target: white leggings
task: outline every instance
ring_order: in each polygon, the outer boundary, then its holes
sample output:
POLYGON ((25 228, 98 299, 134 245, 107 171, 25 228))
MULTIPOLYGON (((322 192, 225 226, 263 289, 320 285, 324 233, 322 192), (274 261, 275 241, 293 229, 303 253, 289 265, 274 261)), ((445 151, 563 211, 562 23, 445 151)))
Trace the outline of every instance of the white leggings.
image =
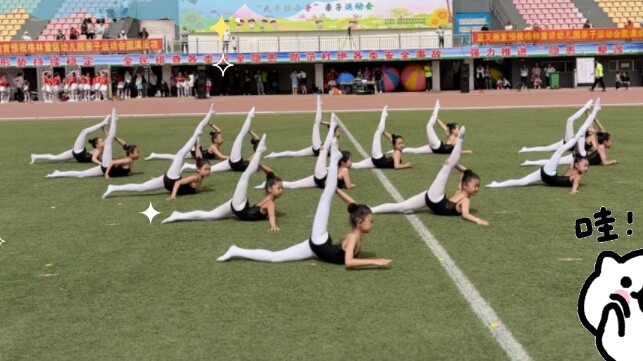
POLYGON ((436 149, 440 147, 441 142, 434 129, 435 124, 438 118, 438 114, 440 107, 439 100, 436 100, 434 110, 427 124, 426 129, 427 134, 428 144, 420 147, 414 148, 409 148, 405 147, 402 153, 419 154, 424 154, 433 153, 433 149, 436 149))
POLYGON ((372 161, 372 159, 378 159, 383 156, 381 142, 381 137, 385 130, 386 119, 388 115, 387 106, 385 106, 381 114, 381 118, 373 137, 371 157, 363 160, 359 162, 352 164, 352 169, 363 169, 376 168, 372 161))
POLYGON ((273 152, 265 156, 265 158, 293 157, 300 157, 313 156, 314 154, 313 149, 320 149, 322 143, 320 133, 320 126, 322 118, 322 103, 321 98, 318 94, 317 99, 317 108, 314 123, 312 130, 312 137, 311 141, 312 147, 308 147, 300 150, 295 151, 291 151, 273 152))

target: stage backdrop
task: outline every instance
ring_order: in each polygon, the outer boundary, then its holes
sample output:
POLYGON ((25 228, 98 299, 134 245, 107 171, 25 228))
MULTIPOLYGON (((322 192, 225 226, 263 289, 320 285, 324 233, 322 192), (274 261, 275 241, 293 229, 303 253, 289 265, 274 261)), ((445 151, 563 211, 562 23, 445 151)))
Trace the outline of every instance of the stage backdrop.
POLYGON ((316 1, 304 0, 258 0, 236 1, 208 0, 183 0, 179 2, 180 26, 198 32, 209 32, 214 31, 213 27, 222 16, 227 22, 233 32, 331 30, 344 30, 350 27, 354 29, 438 28, 438 26, 451 27, 451 0, 350 0, 330 1, 320 0, 316 1))

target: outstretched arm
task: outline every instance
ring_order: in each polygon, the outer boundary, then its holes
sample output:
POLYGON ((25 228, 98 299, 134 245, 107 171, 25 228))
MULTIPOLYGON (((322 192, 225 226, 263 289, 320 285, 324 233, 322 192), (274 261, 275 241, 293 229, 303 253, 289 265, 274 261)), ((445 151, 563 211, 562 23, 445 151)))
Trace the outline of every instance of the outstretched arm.
POLYGON ((607 158, 606 151, 604 147, 599 147, 597 151, 598 151, 601 160, 601 164, 607 166, 615 164, 617 164, 617 160, 611 159, 613 160, 608 160, 607 158))
POLYGON ((409 162, 402 163, 402 158, 401 160, 402 153, 399 151, 394 151, 392 156, 394 164, 394 168, 396 169, 400 169, 411 168, 412 164, 409 162))
POLYGON ((128 157, 120 159, 111 161, 106 169, 105 173, 104 175, 106 179, 110 179, 111 178, 109 174, 112 168, 117 165, 121 166, 126 165, 131 165, 132 163, 132 159, 128 157))
POLYGON ((356 203, 356 201, 346 193, 340 189, 336 189, 336 194, 347 204, 356 203))
POLYGON ((461 217, 466 220, 469 221, 473 222, 479 225, 483 225, 488 226, 489 224, 488 222, 477 217, 471 214, 469 208, 470 201, 469 198, 464 198, 461 202, 461 217))
POLYGON ((392 261, 389 259, 359 259, 354 257, 354 254, 357 241, 357 236, 353 234, 349 234, 343 243, 344 247, 345 255, 345 265, 346 269, 352 269, 375 268, 387 268, 392 261))
POLYGON ((276 214, 274 202, 270 202, 267 206, 268 216, 270 227, 270 232, 275 233, 281 230, 280 229, 277 225, 276 222, 276 214))
POLYGON ((388 131, 387 133, 386 131, 381 134, 390 142, 392 142, 392 136, 388 131))
POLYGON ((195 174, 185 178, 182 178, 174 183, 173 189, 171 194, 169 198, 167 198, 168 201, 172 201, 176 199, 178 191, 181 186, 185 184, 190 184, 194 182, 198 182, 200 177, 196 174, 195 174))
MULTIPOLYGON (((457 188, 458 190, 462 190, 462 181, 464 174, 464 172, 467 168, 464 166, 460 164, 457 164, 454 168, 460 172, 461 173, 460 176, 457 188)), ((445 165, 447 162, 449 161, 445 161, 445 165)))

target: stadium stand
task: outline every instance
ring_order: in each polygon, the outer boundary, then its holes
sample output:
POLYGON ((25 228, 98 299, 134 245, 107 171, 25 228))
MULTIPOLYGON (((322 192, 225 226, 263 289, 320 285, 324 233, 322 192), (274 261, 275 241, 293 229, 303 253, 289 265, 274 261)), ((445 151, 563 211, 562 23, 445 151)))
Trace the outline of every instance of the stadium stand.
POLYGON ((23 7, 17 7, 7 13, 0 14, 0 41, 11 41, 12 37, 16 36, 23 25, 29 17, 29 15, 23 7))
POLYGON ((630 20, 634 23, 634 27, 640 27, 639 21, 637 20, 643 18, 643 1, 631 1, 609 0, 594 0, 598 5, 614 22, 619 27, 624 27, 628 20, 630 20))
MULTIPOLYGON (((83 9, 71 14, 67 17, 61 18, 55 18, 50 21, 38 38, 38 40, 55 40, 55 36, 60 28, 67 37, 70 27, 74 27, 79 30, 83 19, 87 18, 91 18, 94 23, 97 18, 90 13, 83 9)), ((113 20, 107 18, 105 21, 105 29, 108 29, 113 20)), ((79 36, 81 40, 85 38, 84 34, 79 36)))
POLYGON ((537 2, 530 0, 513 0, 514 5, 527 24, 531 26, 538 25, 548 29, 570 29, 581 28, 586 19, 583 15, 571 0, 541 0, 537 2))

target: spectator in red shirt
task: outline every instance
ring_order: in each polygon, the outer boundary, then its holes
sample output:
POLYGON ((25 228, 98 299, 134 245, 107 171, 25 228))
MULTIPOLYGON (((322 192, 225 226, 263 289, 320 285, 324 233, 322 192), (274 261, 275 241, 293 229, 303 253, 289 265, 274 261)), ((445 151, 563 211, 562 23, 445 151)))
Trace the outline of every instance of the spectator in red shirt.
POLYGON ((72 40, 77 40, 79 36, 78 30, 74 27, 71 27, 69 35, 69 39, 72 40))

